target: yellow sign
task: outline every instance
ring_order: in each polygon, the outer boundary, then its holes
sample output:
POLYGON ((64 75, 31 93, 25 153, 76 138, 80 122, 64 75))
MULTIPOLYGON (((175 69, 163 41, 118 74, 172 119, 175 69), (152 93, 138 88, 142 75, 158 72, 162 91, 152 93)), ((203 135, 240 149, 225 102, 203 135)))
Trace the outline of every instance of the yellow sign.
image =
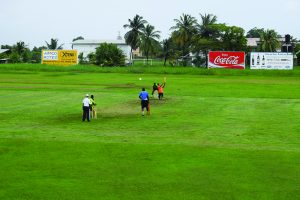
POLYGON ((77 55, 77 51, 75 50, 43 50, 42 53, 42 64, 55 65, 61 65, 65 66, 70 65, 76 65, 77 63, 78 56, 77 55))

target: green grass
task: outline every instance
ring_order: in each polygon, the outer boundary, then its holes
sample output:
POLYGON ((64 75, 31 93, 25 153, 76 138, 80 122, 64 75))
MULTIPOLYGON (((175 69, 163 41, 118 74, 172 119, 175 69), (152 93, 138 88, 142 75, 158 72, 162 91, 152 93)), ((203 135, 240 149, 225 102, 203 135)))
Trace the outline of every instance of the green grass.
POLYGON ((208 69, 192 67, 183 67, 179 66, 173 67, 168 66, 164 67, 160 65, 146 66, 141 64, 127 67, 101 67, 93 65, 79 65, 64 67, 60 66, 56 66, 37 64, 0 64, 0 72, 4 72, 6 73, 10 72, 14 73, 45 72, 59 72, 82 73, 119 73, 150 74, 175 74, 198 75, 213 75, 236 76, 247 76, 251 75, 260 76, 272 76, 270 77, 279 76, 279 77, 286 76, 296 76, 300 77, 300 67, 294 67, 294 70, 251 70, 247 68, 246 70, 237 70, 215 69, 208 69))
POLYGON ((299 70, 286 72, 278 71, 253 72, 249 70, 243 71, 214 70, 208 75, 196 73, 193 68, 174 68, 184 72, 180 75, 169 69, 171 74, 157 73, 162 68, 149 68, 141 73, 123 68, 86 68, 79 66, 64 68, 35 65, 2 65, 0 69, 0 181, 0 199, 138 199, 300 199, 300 125, 300 87, 299 70), (138 96, 141 87, 145 86, 149 92, 153 82, 161 82, 167 76, 164 101, 151 100, 151 116, 141 117, 138 96), (98 119, 88 123, 81 123, 81 101, 85 93, 94 94, 98 105, 98 119), (185 72, 191 69, 191 74, 185 72))

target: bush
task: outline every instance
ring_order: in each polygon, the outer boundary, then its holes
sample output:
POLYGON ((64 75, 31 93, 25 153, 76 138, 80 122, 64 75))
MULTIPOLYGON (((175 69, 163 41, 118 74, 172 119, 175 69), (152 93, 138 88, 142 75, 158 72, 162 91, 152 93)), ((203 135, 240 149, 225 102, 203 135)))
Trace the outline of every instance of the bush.
POLYGON ((125 57, 122 51, 116 46, 117 45, 104 43, 99 46, 101 47, 96 48, 95 59, 97 65, 104 66, 124 66, 125 64, 125 57))

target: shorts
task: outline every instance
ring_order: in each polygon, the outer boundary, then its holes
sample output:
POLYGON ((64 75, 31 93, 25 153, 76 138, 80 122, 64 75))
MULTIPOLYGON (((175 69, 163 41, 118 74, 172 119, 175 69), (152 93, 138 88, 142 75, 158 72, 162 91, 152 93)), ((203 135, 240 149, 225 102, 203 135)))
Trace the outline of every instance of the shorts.
POLYGON ((141 106, 142 110, 144 108, 146 108, 148 112, 148 107, 149 101, 147 100, 142 100, 141 102, 141 106))

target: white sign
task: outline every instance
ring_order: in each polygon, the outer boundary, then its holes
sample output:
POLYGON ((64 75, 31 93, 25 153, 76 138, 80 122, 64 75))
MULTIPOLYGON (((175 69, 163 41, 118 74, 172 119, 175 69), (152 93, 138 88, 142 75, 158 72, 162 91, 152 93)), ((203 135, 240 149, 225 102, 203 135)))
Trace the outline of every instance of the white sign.
POLYGON ((257 52, 253 52, 252 54, 251 52, 250 63, 250 69, 269 69, 288 70, 293 70, 293 57, 292 53, 278 53, 276 52, 272 53, 267 53, 263 52, 259 53, 257 52))
POLYGON ((58 51, 52 51, 44 50, 43 53, 43 60, 58 60, 58 51))

